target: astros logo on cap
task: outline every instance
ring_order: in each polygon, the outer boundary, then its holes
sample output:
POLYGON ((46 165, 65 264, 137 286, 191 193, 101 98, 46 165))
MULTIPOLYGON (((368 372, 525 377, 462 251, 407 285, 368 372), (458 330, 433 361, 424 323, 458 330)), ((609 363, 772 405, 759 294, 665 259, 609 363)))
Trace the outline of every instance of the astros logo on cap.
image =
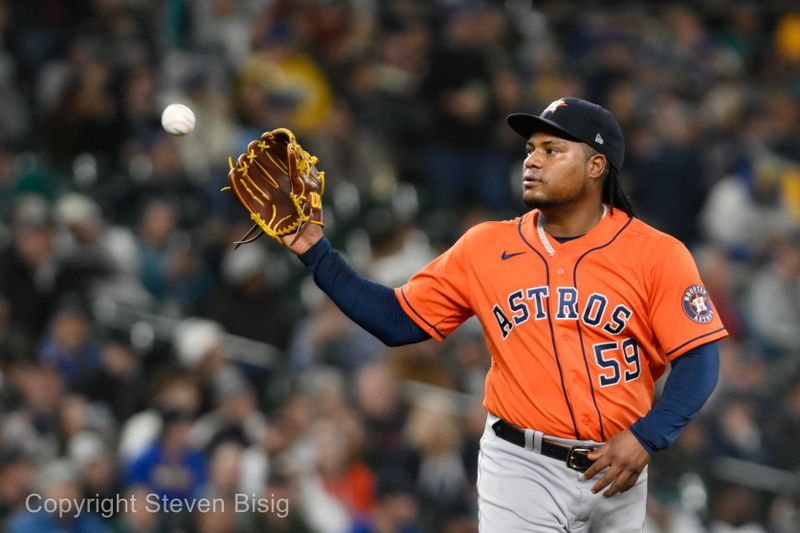
POLYGON ((558 107, 565 106, 569 105, 562 99, 558 99, 549 104, 542 113, 542 114, 549 113, 554 113, 558 107))
POLYGON ((682 301, 682 306, 684 311, 688 317, 696 322, 705 324, 712 320, 714 314, 712 304, 705 287, 701 285, 693 285, 684 291, 682 301))

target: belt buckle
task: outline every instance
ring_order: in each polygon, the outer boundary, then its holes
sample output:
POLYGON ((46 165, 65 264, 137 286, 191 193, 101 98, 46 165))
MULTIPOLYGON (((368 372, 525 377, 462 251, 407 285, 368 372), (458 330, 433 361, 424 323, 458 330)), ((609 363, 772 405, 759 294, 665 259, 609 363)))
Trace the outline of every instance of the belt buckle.
POLYGON ((581 472, 584 472, 595 462, 588 459, 588 455, 594 448, 583 446, 574 446, 569 449, 566 461, 568 468, 581 472))

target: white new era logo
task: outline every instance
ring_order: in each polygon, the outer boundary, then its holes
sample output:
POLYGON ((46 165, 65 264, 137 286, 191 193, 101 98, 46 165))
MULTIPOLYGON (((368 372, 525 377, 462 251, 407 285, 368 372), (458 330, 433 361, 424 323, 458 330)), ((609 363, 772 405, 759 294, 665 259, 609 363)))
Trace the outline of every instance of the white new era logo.
POLYGON ((604 141, 601 135, 598 133, 595 138, 595 142, 599 144, 603 144, 604 142, 604 141))

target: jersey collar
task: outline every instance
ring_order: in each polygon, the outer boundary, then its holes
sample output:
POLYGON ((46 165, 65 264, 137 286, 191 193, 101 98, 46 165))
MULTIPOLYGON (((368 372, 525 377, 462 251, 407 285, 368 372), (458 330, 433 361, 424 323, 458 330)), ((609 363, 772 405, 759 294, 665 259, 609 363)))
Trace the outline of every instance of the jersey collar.
MULTIPOLYGON (((610 208, 608 214, 593 228, 583 235, 562 243, 558 242, 554 237, 548 235, 549 241, 555 252, 551 259, 557 259, 567 253, 582 252, 592 248, 605 245, 612 240, 619 231, 629 220, 629 216, 623 211, 615 208, 612 213, 610 208)), ((545 258, 551 258, 544 245, 538 236, 536 224, 540 213, 538 209, 534 209, 523 215, 520 219, 520 230, 525 241, 545 258)))

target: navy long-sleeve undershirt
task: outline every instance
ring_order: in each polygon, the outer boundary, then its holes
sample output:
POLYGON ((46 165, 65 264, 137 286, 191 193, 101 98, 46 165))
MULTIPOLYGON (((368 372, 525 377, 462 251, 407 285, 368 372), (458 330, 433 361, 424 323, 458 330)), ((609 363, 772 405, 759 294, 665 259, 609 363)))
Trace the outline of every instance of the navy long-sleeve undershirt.
POLYGON ((681 433, 683 429, 702 407, 715 388, 718 379, 720 362, 717 342, 713 341, 695 348, 672 361, 671 370, 666 382, 661 396, 650 411, 631 426, 630 430, 649 453, 670 447, 681 433))
POLYGON ((315 282, 348 317, 387 345, 396 346, 419 342, 431 338, 403 310, 392 289, 369 280, 358 274, 345 262, 327 239, 323 237, 306 252, 300 256, 301 261, 313 274, 315 282))
MULTIPOLYGON (((419 342, 431 338, 403 310, 392 289, 369 280, 358 274, 345 262, 327 239, 323 237, 299 258, 311 272, 317 284, 348 317, 389 346, 397 346, 419 342)), ((668 447, 675 441, 689 421, 695 416, 712 392, 717 382, 719 369, 719 351, 715 341, 693 349, 672 361, 672 367, 661 397, 650 412, 631 426, 631 430, 640 442, 650 453, 668 447)))

